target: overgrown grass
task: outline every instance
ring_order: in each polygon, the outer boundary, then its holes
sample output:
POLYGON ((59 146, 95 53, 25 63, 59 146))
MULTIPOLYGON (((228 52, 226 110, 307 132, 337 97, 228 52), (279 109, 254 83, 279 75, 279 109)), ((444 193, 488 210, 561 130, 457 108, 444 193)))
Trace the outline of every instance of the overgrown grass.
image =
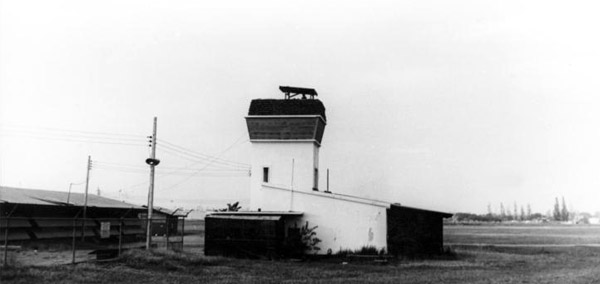
POLYGON ((364 246, 359 249, 354 250, 348 249, 342 249, 335 254, 335 256, 340 257, 346 257, 351 255, 368 256, 382 256, 386 254, 385 249, 377 249, 377 247, 373 246, 364 246))
MULTIPOLYGON (((6 259, 6 265, 11 266, 16 266, 18 265, 18 261, 16 259, 14 251, 9 250, 6 259)), ((5 267, 4 260, 5 262, 4 255, 5 252, 4 249, 0 250, 0 270, 4 265, 5 267)))
POLYGON ((5 267, 0 270, 0 283, 87 283, 91 282, 98 283, 144 283, 167 282, 188 282, 194 279, 200 279, 205 277, 205 267, 223 267, 232 261, 221 257, 205 257, 195 254, 156 250, 149 251, 143 250, 128 250, 115 261, 91 263, 83 263, 72 265, 40 266, 23 266, 16 264, 5 267), (176 272, 179 276, 168 277, 176 272))
POLYGON ((160 251, 130 251, 114 262, 91 263, 45 267, 13 267, 1 270, 0 283, 184 283, 380 283, 600 283, 600 249, 590 249, 556 248, 550 253, 531 254, 499 248, 489 249, 456 249, 452 252, 458 256, 455 261, 437 260, 404 260, 383 265, 371 265, 360 262, 345 262, 317 261, 301 262, 253 260, 205 257, 183 253, 160 251))
MULTIPOLYGON (((338 258, 300 262, 236 259, 217 257, 205 257, 198 254, 163 251, 129 251, 116 261, 44 267, 24 267, 16 265, 0 270, 0 283, 204 283, 396 283, 600 283, 600 247, 512 247, 491 245, 482 246, 455 246, 446 248, 445 255, 450 256, 451 261, 442 258, 432 259, 402 259, 382 265, 373 265, 373 261, 356 261, 338 258)), ((512 236, 511 244, 524 239, 517 232, 539 233, 542 238, 548 232, 570 235, 584 235, 586 242, 592 234, 579 228, 534 228, 532 232, 527 228, 516 228, 512 231, 500 227, 476 233, 484 239, 499 232, 512 236)), ((449 235, 449 237, 459 239, 462 234, 449 235)), ((366 247, 365 252, 374 252, 366 247)), ((361 251, 346 251, 353 254, 361 251)), ((473 232, 469 229, 460 232, 473 232)))
POLYGON ((213 266, 222 265, 228 260, 221 257, 205 257, 193 254, 182 252, 178 252, 158 250, 128 250, 120 257, 117 262, 125 265, 131 268, 138 269, 150 269, 158 271, 179 271, 201 266, 213 266))

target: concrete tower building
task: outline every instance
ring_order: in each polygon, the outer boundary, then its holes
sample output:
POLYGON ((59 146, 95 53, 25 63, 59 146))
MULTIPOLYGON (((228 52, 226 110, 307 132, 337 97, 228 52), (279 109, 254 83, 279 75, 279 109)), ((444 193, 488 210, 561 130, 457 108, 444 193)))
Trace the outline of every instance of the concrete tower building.
POLYGON ((258 99, 251 102, 249 112, 246 118, 252 148, 252 167, 250 203, 250 211, 302 213, 300 218, 290 220, 284 226, 289 227, 303 224, 308 221, 310 226, 318 226, 317 235, 322 241, 320 254, 330 250, 335 252, 341 249, 355 249, 365 246, 372 246, 381 249, 386 249, 386 211, 389 207, 389 203, 370 200, 326 192, 320 186, 319 153, 326 123, 325 107, 322 102, 316 99, 317 93, 314 89, 287 87, 279 87, 284 94, 284 99, 258 99))
POLYGON ((250 205, 251 210, 265 209, 270 210, 295 211, 292 191, 302 192, 319 191, 319 151, 326 123, 325 109, 321 101, 315 99, 317 92, 313 89, 286 87, 280 87, 281 91, 285 93, 285 99, 280 100, 270 99, 258 99, 251 102, 249 113, 246 119, 250 140, 252 144, 252 167, 250 205), (264 196, 265 192, 262 187, 273 187, 290 190, 290 202, 285 202, 264 196))
POLYGON ((206 217, 205 253, 209 255, 224 254, 257 254, 278 255, 286 253, 286 245, 299 234, 299 227, 309 223, 309 227, 319 226, 314 232, 321 241, 316 249, 311 247, 311 253, 334 253, 344 250, 358 250, 367 247, 395 254, 420 253, 439 253, 442 249, 443 241, 442 218, 452 216, 445 213, 401 206, 397 203, 352 196, 329 191, 320 178, 319 153, 327 120, 323 103, 316 98, 317 92, 313 89, 290 87, 279 87, 285 95, 284 99, 257 99, 252 101, 246 120, 252 150, 250 197, 250 205, 247 211, 233 212, 215 212, 206 217))

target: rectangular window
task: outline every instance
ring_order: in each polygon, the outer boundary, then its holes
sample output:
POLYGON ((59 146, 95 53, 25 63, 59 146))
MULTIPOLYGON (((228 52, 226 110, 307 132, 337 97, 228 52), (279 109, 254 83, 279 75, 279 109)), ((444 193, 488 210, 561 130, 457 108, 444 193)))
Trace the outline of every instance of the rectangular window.
POLYGON ((314 176, 313 189, 314 191, 318 191, 318 181, 319 179, 318 174, 318 170, 316 167, 314 170, 314 176))
POLYGON ((263 167, 263 182, 268 183, 269 181, 269 168, 267 167, 263 167))

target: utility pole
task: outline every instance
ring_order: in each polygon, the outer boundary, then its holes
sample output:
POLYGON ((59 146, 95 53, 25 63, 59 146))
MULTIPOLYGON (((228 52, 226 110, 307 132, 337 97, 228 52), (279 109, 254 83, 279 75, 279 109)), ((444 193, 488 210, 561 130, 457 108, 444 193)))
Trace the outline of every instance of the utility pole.
POLYGON ((290 203, 290 211, 293 211, 293 206, 294 188, 294 168, 295 160, 293 159, 292 158, 291 176, 291 180, 290 203))
POLYGON ((156 159, 156 153, 157 131, 157 117, 154 117, 153 132, 152 136, 149 136, 151 144, 149 145, 151 148, 151 158, 146 159, 146 163, 150 166, 150 182, 148 196, 148 210, 147 217, 146 240, 146 249, 150 249, 151 245, 151 230, 152 220, 153 206, 154 184, 155 167, 160 163, 160 160, 156 159))
POLYGON ((82 235, 82 241, 86 240, 85 239, 85 228, 87 213, 88 192, 89 184, 89 178, 91 167, 91 156, 88 156, 87 171, 86 179, 85 194, 84 199, 83 216, 82 235))

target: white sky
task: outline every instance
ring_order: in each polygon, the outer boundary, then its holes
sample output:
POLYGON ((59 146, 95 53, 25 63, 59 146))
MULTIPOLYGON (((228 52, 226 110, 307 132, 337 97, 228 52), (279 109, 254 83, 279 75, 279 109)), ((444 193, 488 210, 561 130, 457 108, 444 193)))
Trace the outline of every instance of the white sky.
MULTIPOLYGON (((143 138, 151 133, 153 116, 158 116, 158 138, 202 153, 248 164, 249 159, 245 117, 251 98, 282 98, 277 86, 286 85, 316 88, 327 109, 328 122, 321 151, 321 172, 331 169, 331 191, 399 202, 406 205, 437 210, 485 213, 489 202, 497 212, 501 201, 507 206, 531 204, 533 211, 545 213, 553 207, 554 198, 563 196, 574 210, 600 212, 600 80, 596 79, 600 64, 599 5, 594 2, 532 1, 234 1, 0 1, 0 185, 66 191, 70 184, 84 181, 87 156, 98 162, 144 166, 148 151, 143 138), (68 130, 111 133, 111 142, 139 142, 139 146, 90 143, 93 139, 68 130)), ((157 155, 162 161, 157 175, 156 204, 172 207, 248 200, 248 176, 212 177, 165 175, 168 167, 200 167, 159 149, 157 155)), ((148 174, 92 169, 90 192, 100 188, 103 195, 142 204, 146 201, 148 174)), ((82 192, 84 187, 77 185, 72 190, 82 192)))

